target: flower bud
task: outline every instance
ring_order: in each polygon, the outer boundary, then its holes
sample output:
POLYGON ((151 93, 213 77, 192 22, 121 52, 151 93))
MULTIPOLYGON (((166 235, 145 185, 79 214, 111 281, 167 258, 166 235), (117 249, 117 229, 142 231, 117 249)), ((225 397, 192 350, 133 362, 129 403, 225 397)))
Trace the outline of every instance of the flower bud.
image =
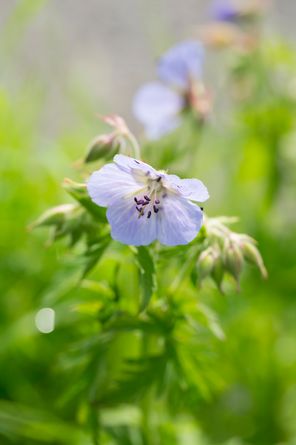
POLYGON ((212 246, 201 252, 197 262, 197 267, 198 277, 200 281, 201 281, 208 276, 211 272, 213 268, 215 261, 215 257, 214 252, 212 246))
POLYGON ((88 153, 84 161, 86 163, 95 161, 104 158, 111 158, 118 152, 131 156, 131 152, 136 158, 140 158, 140 148, 135 136, 131 133, 124 120, 121 116, 115 115, 99 116, 102 121, 111 126, 114 130, 110 133, 97 136, 91 143, 88 150, 88 153))
POLYGON ((239 247, 238 244, 233 241, 234 240, 229 240, 229 239, 225 241, 223 254, 225 267, 235 279, 237 283, 238 284, 239 284, 239 280, 243 267, 243 256, 239 247))
POLYGON ((111 133, 109 134, 104 134, 97 137, 91 142, 88 149, 88 153, 86 157, 84 162, 87 163, 92 162, 98 160, 102 158, 110 157, 110 158, 114 156, 115 152, 117 152, 119 148, 120 144, 117 137, 116 133, 111 133))
POLYGON ((258 250, 255 245, 251 242, 246 241, 241 243, 241 250, 244 257, 247 261, 257 266, 259 269, 261 273, 262 277, 266 279, 268 275, 266 268, 265 268, 263 260, 258 250))
POLYGON ((224 267, 221 255, 216 255, 213 267, 211 274, 212 279, 213 279, 221 293, 223 293, 222 287, 222 283, 224 275, 224 267))

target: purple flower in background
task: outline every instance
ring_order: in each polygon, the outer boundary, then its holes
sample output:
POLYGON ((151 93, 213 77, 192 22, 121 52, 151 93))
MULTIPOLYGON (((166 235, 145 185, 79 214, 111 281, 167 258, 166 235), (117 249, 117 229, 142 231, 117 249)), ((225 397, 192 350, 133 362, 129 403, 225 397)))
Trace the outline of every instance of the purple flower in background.
POLYGON ((222 22, 232 23, 236 24, 243 20, 251 20, 259 16, 264 13, 269 4, 269 0, 247 0, 243 1, 231 0, 214 0, 212 3, 211 12, 211 16, 215 21, 222 22))
POLYGON ((193 240, 202 226, 203 216, 201 209, 190 201, 202 202, 210 198, 207 189, 202 182, 196 179, 181 179, 177 176, 167 174, 162 171, 157 171, 147 164, 138 160, 122 155, 115 155, 113 164, 107 164, 91 175, 87 185, 88 192, 91 198, 97 205, 107 207, 107 218, 111 226, 111 234, 112 238, 125 244, 134 245, 147 245, 158 239, 162 244, 172 246, 186 244, 193 240))
POLYGON ((213 19, 217 21, 228 22, 235 22, 237 18, 239 12, 231 0, 214 0, 212 4, 211 11, 211 15, 213 19))
POLYGON ((149 83, 145 85, 139 90, 134 99, 133 106, 133 110, 135 115, 138 119, 144 125, 147 136, 151 138, 157 138, 166 133, 176 128, 180 122, 180 115, 181 111, 190 106, 198 111, 199 103, 204 107, 204 90, 201 86, 200 80, 202 75, 202 70, 204 55, 204 51, 203 47, 199 42, 193 41, 187 41, 177 45, 169 50, 160 58, 157 69, 158 74, 160 81, 149 83))

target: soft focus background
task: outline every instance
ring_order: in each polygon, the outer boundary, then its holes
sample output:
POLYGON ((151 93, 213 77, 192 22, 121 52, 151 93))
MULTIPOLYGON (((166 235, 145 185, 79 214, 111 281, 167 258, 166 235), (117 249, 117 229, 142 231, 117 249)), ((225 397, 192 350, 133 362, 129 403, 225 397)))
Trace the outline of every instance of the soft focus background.
MULTIPOLYGON (((65 381, 60 377, 59 366, 65 351, 82 330, 73 317, 67 303, 72 296, 75 270, 65 244, 47 247, 47 234, 41 231, 30 232, 27 227, 45 208, 70 200, 59 186, 65 176, 78 177, 77 162, 85 154, 88 143, 102 128, 95 114, 115 112, 124 116, 132 129, 141 138, 142 130, 131 114, 132 96, 142 83, 156 78, 155 61, 162 52, 176 42, 197 35, 200 25, 208 21, 208 1, 178 0, 89 0, 85 2, 74 0, 36 0, 10 1, 0 0, 0 169, 1 175, 0 204, 1 208, 0 231, 1 272, 0 287, 0 444, 92 444, 84 424, 85 407, 69 403, 71 395, 63 393, 65 381), (60 303, 56 316, 56 329, 50 334, 41 333, 36 314, 43 306, 54 306, 56 301, 60 303)), ((194 428, 186 419, 178 418, 180 442, 172 441, 174 422, 167 422, 163 440, 149 444, 217 445, 221 444, 296 445, 296 267, 295 194, 296 124, 295 120, 296 58, 294 51, 296 6, 294 0, 273 1, 263 25, 266 42, 262 86, 266 75, 275 74, 277 88, 230 107, 227 98, 230 85, 227 74, 229 55, 208 51, 205 82, 215 96, 214 112, 198 148, 198 158, 188 173, 201 178, 208 185, 212 197, 207 206, 208 215, 239 215, 240 221, 237 228, 257 238, 269 273, 269 280, 265 283, 252 269, 243 277, 241 294, 237 294, 231 286, 223 297, 209 285, 209 290, 202 290, 202 297, 217 313, 227 337, 220 347, 221 382, 217 383, 211 397, 202 398, 197 405, 194 428)), ((119 421, 115 414, 109 413, 110 424, 134 422, 134 413, 127 409, 119 421)), ((139 444, 134 436, 121 444, 139 444)), ((73 393, 81 383, 73 379, 73 393)))

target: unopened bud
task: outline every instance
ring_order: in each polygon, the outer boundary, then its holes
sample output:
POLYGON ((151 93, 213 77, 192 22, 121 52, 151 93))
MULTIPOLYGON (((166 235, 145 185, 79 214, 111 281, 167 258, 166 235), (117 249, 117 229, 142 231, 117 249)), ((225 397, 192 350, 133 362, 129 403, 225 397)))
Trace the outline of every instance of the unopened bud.
POLYGON ((237 283, 238 284, 239 284, 239 280, 243 267, 243 256, 239 247, 237 243, 236 243, 231 240, 226 240, 224 246, 224 253, 223 251, 224 263, 226 268, 235 279, 237 283))
POLYGON ((79 183, 68 178, 65 178, 63 182, 63 186, 66 191, 72 196, 78 194, 87 196, 87 188, 86 184, 82 183, 79 183))
POLYGON ((117 115, 113 114, 114 115, 98 116, 101 120, 115 129, 109 134, 98 135, 91 143, 86 157, 84 161, 86 163, 94 161, 103 158, 111 158, 118 152, 129 156, 133 155, 138 159, 140 159, 140 148, 135 136, 131 133, 124 120, 124 119, 117 115))
POLYGON ((197 268, 198 276, 201 282, 204 278, 205 278, 210 275, 214 265, 215 259, 214 251, 213 251, 212 247, 209 247, 201 253, 198 259, 197 264, 197 268))
POLYGON ((221 293, 223 293, 222 287, 222 283, 224 275, 224 267, 221 255, 217 255, 215 258, 214 264, 213 267, 211 274, 212 279, 213 279, 221 293))
POLYGON ((262 277, 266 279, 268 275, 266 268, 265 268, 263 260, 258 250, 254 244, 250 242, 242 242, 241 247, 242 253, 245 259, 249 262, 257 266, 259 269, 261 273, 262 277))
POLYGON ((86 157, 84 162, 87 163, 92 162, 98 160, 102 158, 110 157, 110 158, 114 156, 115 152, 118 151, 120 145, 117 136, 114 132, 109 134, 104 134, 97 137, 91 142, 88 149, 88 153, 86 157))

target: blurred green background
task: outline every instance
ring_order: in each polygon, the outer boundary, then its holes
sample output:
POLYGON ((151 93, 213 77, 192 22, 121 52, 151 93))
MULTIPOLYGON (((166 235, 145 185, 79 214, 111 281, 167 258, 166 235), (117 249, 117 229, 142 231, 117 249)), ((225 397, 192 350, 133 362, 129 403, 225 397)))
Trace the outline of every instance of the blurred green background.
MULTIPOLYGON (((131 128, 141 136, 141 129, 131 116, 131 98, 141 83, 155 78, 154 59, 168 46, 195 33, 199 24, 206 20, 207 2, 187 1, 174 3, 175 10, 169 2, 63 1, 22 0, 0 3, 1 36, 0 45, 0 150, 1 192, 0 247, 1 251, 0 310, 0 444, 94 444, 88 430, 91 419, 84 404, 77 405, 67 386, 70 378, 74 395, 84 383, 67 372, 67 365, 63 366, 63 355, 85 332, 85 324, 79 322, 70 302, 83 298, 87 290, 75 288, 77 269, 65 242, 47 247, 48 234, 42 231, 30 232, 28 226, 44 210, 59 203, 71 202, 60 186, 64 177, 80 178, 76 161, 85 155, 87 143, 101 130, 96 113, 117 112, 127 118, 131 128), (39 333, 35 321, 36 313, 43 307, 56 307, 56 329, 50 334, 39 333)), ((257 238, 269 275, 268 281, 263 282, 256 271, 250 270, 243 277, 239 295, 230 283, 222 297, 210 282, 201 291, 200 298, 216 311, 227 338, 219 346, 218 372, 221 381, 216 383, 211 397, 201 397, 197 404, 194 421, 182 415, 166 421, 159 439, 151 439, 151 444, 188 445, 296 444, 296 271, 295 190, 296 132, 296 52, 283 36, 293 38, 295 31, 289 24, 296 6, 291 0, 273 6, 264 26, 266 36, 256 57, 239 56, 230 49, 227 54, 209 51, 206 82, 215 95, 214 114, 198 143, 196 161, 187 172, 200 178, 210 187, 211 199, 207 205, 208 216, 235 215, 241 217, 236 229, 257 238), (251 77, 253 90, 247 99, 229 104, 228 93, 241 72, 251 77), (222 71, 217 77, 218 64, 222 71)), ((117 413, 105 413, 111 426, 119 425, 117 432, 103 438, 103 443, 142 444, 136 436, 120 435, 120 428, 138 422, 133 407, 129 406, 117 413)), ((175 161, 174 169, 184 170, 175 161)), ((97 273, 102 275, 107 266, 97 273)))

